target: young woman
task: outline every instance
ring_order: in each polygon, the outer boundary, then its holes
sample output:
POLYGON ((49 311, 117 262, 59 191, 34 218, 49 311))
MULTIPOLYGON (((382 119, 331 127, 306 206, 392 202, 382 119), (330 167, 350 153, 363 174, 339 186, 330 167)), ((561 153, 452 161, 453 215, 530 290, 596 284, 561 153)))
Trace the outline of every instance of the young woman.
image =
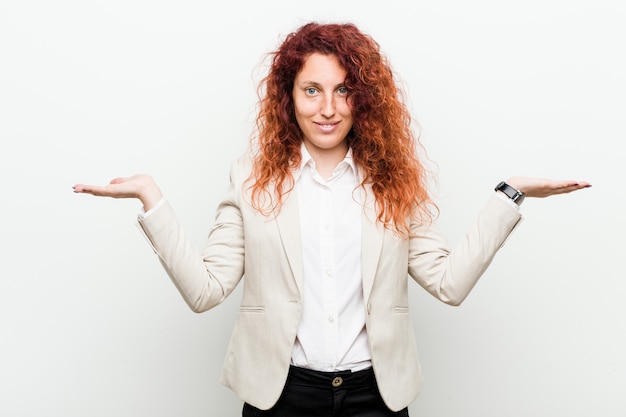
POLYGON ((220 379, 244 401, 243 416, 408 416, 407 406, 419 395, 422 379, 407 299, 407 281, 409 276, 438 299, 452 305, 461 304, 521 218, 519 207, 524 197, 542 197, 574 191, 591 185, 586 182, 513 177, 499 184, 466 237, 452 250, 433 225, 436 209, 427 189, 426 171, 417 154, 417 141, 411 129, 411 118, 398 92, 391 70, 377 43, 352 24, 308 24, 289 34, 272 56, 271 68, 262 83, 256 134, 251 153, 232 165, 230 189, 216 212, 215 224, 201 253, 191 246, 159 188, 148 174, 116 179, 103 186, 76 184, 73 191, 100 196, 140 199, 145 211, 138 220, 164 267, 191 309, 199 313, 220 304, 246 275, 241 305, 220 379))

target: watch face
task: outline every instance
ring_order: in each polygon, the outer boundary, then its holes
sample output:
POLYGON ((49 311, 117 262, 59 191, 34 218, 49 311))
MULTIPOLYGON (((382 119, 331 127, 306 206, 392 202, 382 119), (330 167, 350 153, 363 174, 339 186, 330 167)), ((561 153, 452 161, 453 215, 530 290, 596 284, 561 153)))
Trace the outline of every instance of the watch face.
POLYGON ((501 191, 510 198, 516 203, 521 203, 525 197, 523 193, 517 190, 509 185, 503 181, 498 184, 495 189, 497 191, 501 191))

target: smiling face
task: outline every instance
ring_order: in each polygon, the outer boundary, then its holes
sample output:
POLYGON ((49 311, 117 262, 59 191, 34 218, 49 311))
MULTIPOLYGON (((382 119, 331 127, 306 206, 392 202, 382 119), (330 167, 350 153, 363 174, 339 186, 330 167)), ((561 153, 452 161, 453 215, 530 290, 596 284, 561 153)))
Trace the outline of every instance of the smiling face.
POLYGON ((347 72, 340 64, 336 56, 331 54, 313 53, 306 59, 302 68, 294 79, 293 98, 296 120, 303 133, 305 146, 317 164, 332 165, 332 169, 345 157, 348 147, 346 141, 346 137, 353 125, 353 115, 348 103, 348 91, 344 84, 347 72))

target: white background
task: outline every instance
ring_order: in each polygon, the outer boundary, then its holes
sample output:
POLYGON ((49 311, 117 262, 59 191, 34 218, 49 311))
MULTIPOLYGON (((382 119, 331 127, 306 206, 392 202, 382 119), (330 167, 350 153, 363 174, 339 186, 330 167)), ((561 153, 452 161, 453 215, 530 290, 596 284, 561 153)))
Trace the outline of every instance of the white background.
POLYGON ((58 417, 185 417, 241 415, 241 402, 217 380, 239 300, 239 292, 211 312, 196 315, 188 309, 134 224, 138 201, 103 199, 71 193, 73 183, 105 183, 114 177, 146 172, 155 176, 195 244, 201 247, 227 183, 229 162, 245 151, 251 130, 262 56, 277 46, 284 35, 309 20, 354 22, 378 40, 404 85, 430 159, 437 164, 439 182, 432 189, 441 208, 440 226, 453 245, 469 228, 496 183, 514 174, 588 180, 594 187, 565 196, 527 200, 522 207, 525 219, 464 304, 458 309, 441 304, 416 285, 411 285, 412 310, 426 382, 422 394, 410 408, 413 417, 626 416, 625 255, 624 141, 626 130, 626 4, 620 0, 434 1, 263 1, 5 0, 0 3, 0 236, 0 416, 58 417))

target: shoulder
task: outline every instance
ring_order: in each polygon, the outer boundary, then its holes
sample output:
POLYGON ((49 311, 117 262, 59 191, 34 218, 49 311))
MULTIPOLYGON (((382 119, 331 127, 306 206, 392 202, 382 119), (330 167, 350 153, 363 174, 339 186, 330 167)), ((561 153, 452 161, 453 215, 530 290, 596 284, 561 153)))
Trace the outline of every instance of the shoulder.
POLYGON ((232 161, 230 168, 230 176, 231 182, 243 182, 249 178, 252 172, 254 161, 252 156, 248 155, 244 155, 232 161))

